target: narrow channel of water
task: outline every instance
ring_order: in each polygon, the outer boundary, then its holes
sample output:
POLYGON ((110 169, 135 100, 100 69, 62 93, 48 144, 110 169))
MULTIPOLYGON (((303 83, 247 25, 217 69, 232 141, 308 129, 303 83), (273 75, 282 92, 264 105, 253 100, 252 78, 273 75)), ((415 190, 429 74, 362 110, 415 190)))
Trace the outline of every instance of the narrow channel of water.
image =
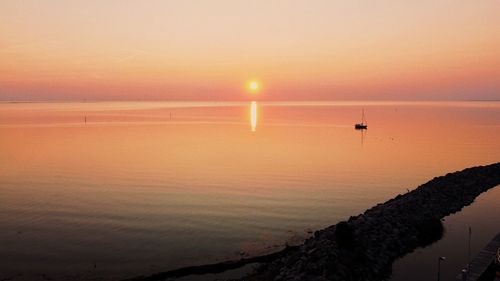
POLYGON ((445 218, 444 222, 445 230, 444 238, 427 247, 418 249, 412 253, 396 261, 393 265, 393 273, 390 281, 400 281, 435 280, 437 279, 438 258, 442 256, 447 257, 441 264, 441 280, 453 280, 458 275, 468 262, 469 250, 469 226, 472 230, 471 243, 471 253, 472 257, 478 254, 483 247, 500 231, 500 219, 498 215, 498 209, 500 205, 500 185, 482 194, 477 198, 474 203, 466 207, 459 212, 445 218))

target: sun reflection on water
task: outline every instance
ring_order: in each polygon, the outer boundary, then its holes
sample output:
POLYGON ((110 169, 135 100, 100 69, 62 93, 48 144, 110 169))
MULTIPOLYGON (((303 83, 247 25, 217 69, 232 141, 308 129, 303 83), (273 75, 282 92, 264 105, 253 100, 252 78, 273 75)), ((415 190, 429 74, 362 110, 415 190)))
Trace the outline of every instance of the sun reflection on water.
POLYGON ((250 105, 250 117, 252 133, 256 131, 257 121, 257 105, 256 101, 252 101, 250 105))

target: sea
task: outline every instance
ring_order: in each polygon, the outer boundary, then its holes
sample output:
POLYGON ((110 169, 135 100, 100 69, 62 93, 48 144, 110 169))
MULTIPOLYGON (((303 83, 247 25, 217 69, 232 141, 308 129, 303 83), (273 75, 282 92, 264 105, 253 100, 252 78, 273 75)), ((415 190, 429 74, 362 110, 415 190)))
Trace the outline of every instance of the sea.
MULTIPOLYGON (((186 266, 206 264, 275 252, 288 245, 299 244, 316 230, 335 224, 400 194, 404 194, 437 176, 469 167, 500 162, 500 101, 319 101, 273 102, 256 100, 239 102, 0 102, 0 280, 118 280, 170 270, 186 266), (364 110, 368 130, 354 130, 354 124, 360 122, 364 110)), ((441 240, 427 247, 419 249, 395 262, 391 280, 431 280, 436 278, 438 257, 447 256, 441 265, 441 280, 452 280, 466 264, 500 229, 500 188, 495 188, 483 194, 471 205, 444 219, 445 233, 441 240)))

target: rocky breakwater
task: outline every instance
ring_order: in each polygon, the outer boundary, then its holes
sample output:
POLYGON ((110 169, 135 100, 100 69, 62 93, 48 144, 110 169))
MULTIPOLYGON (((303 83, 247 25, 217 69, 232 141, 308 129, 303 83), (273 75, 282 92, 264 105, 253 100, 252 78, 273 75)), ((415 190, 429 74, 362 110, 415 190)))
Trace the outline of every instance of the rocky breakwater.
POLYGON ((359 215, 322 230, 316 232, 299 247, 280 256, 275 260, 262 265, 258 272, 243 279, 246 280, 380 280, 385 278, 389 272, 393 261, 419 247, 424 246, 441 238, 443 231, 441 219, 460 210, 473 202, 476 197, 487 190, 500 184, 500 163, 466 169, 435 178, 412 191, 371 208, 359 215))

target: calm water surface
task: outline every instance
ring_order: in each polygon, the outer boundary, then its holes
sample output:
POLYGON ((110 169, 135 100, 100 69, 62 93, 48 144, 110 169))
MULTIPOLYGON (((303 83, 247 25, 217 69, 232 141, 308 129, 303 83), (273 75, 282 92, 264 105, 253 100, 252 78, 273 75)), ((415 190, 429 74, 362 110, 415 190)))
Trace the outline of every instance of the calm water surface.
MULTIPOLYGON (((99 103, 1 103, 0 111, 0 279, 33 280, 48 278, 55 280, 115 279, 153 273, 188 265, 208 263, 274 251, 283 247, 285 242, 298 243, 314 230, 336 223, 437 176, 472 166, 500 161, 500 102, 413 103, 391 102, 366 102, 232 103, 104 102, 99 103), (370 130, 363 132, 353 130, 353 124, 359 121, 364 106, 370 130)), ((398 261, 394 273, 395 280, 403 280, 407 270, 435 272, 433 255, 454 247, 463 237, 465 227, 473 221, 481 226, 473 249, 479 249, 490 234, 499 231, 498 224, 491 223, 492 214, 500 212, 500 192, 493 190, 479 197, 478 202, 446 221, 450 230, 442 241, 398 261)), ((466 259, 466 251, 456 250, 457 267, 466 259)), ((456 269, 450 265, 443 268, 450 274, 456 269)))

